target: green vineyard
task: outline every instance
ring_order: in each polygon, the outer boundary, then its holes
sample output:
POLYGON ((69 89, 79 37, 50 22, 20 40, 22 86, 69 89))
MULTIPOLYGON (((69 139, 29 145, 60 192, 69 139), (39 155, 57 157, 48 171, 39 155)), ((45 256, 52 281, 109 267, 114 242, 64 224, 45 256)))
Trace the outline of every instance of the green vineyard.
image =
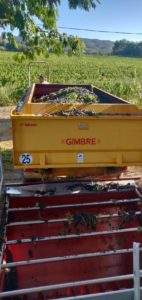
MULTIPOLYGON (((69 57, 66 55, 57 57, 57 56, 52 55, 46 60, 50 67, 50 82, 55 83, 85 83, 94 85, 122 98, 131 100, 132 102, 142 106, 142 61, 141 59, 106 56, 89 56, 69 57)), ((12 105, 17 103, 23 93, 23 90, 27 88, 28 84, 28 62, 18 63, 13 60, 13 53, 7 52, 0 52, 0 105, 3 106, 12 105)), ((38 82, 38 77, 41 73, 45 74, 47 81, 49 76, 46 64, 34 64, 31 69, 31 82, 38 82)), ((44 60, 41 58, 37 60, 44 60)))

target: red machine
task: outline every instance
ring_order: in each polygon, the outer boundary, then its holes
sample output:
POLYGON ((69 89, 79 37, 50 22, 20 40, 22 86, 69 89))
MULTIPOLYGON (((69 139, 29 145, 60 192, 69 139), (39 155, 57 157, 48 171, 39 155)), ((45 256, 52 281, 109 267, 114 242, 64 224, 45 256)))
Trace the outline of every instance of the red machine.
POLYGON ((5 192, 6 201, 2 220, 1 239, 1 265, 0 284, 1 288, 0 299, 8 299, 31 300, 67 298, 71 299, 75 297, 79 299, 84 295, 85 299, 91 298, 96 299, 114 299, 116 294, 119 299, 125 296, 127 291, 127 299, 134 299, 133 281, 134 277, 133 270, 133 242, 141 243, 142 239, 141 227, 142 225, 142 206, 140 196, 134 183, 125 181, 103 182, 99 183, 87 181, 78 181, 76 182, 58 182, 45 184, 35 185, 7 186, 5 192))

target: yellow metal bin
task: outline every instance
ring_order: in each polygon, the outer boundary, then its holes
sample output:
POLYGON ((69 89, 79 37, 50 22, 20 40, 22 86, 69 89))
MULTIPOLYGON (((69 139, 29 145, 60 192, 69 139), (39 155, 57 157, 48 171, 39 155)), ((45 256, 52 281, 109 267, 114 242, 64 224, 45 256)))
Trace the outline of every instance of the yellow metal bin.
MULTIPOLYGON (((76 104, 76 108, 90 111, 91 109, 97 113, 93 116, 52 116, 53 112, 60 111, 64 109, 69 109, 69 104, 62 104, 58 103, 52 104, 36 102, 32 102, 33 97, 37 97, 37 99, 41 96, 64 87, 66 85, 42 85, 38 84, 32 86, 27 92, 18 105, 11 113, 13 133, 14 165, 17 168, 46 169, 64 169, 105 167, 110 166, 114 167, 127 166, 133 166, 142 165, 142 112, 138 107, 94 87, 94 91, 100 98, 100 102, 93 104, 76 104)), ((85 87, 91 88, 89 85, 85 87)))

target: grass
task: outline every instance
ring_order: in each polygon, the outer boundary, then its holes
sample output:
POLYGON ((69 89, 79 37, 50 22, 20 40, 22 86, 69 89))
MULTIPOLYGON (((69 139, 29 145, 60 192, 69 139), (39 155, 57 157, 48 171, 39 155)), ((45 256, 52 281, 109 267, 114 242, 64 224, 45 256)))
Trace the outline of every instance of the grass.
MULTIPOLYGON (((59 57, 52 55, 46 61, 50 67, 50 82, 57 83, 71 83, 75 84, 77 83, 92 84, 124 99, 129 100, 141 106, 142 104, 142 60, 133 58, 125 58, 106 56, 91 56, 69 57, 65 55, 59 57)), ((21 64, 16 63, 13 59, 13 53, 7 52, 0 52, 0 65, 1 69, 0 78, 0 105, 4 106, 16 104, 22 95, 24 90, 28 85, 28 61, 21 64)), ((33 64, 31 68, 31 82, 37 82, 38 76, 42 73, 46 75, 48 81, 48 66, 45 64, 33 64)), ((42 57, 37 60, 43 60, 42 57)))
POLYGON ((10 149, 2 148, 1 151, 3 166, 5 170, 9 170, 13 169, 13 162, 12 153, 12 149, 10 149))

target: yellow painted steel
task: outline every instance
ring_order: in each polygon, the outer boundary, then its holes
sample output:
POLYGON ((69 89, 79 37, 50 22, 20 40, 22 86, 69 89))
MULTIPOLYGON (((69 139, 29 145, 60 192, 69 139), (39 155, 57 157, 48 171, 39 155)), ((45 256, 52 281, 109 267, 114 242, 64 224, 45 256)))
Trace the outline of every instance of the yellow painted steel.
MULTIPOLYGON (((100 114, 115 114, 119 115, 119 114, 123 115, 130 114, 134 115, 135 114, 141 114, 141 112, 136 105, 130 104, 87 104, 89 105, 83 104, 77 104, 72 107, 76 107, 76 109, 90 111, 94 110, 96 113, 100 114)), ((23 108, 21 112, 23 116, 26 115, 33 116, 31 115, 43 116, 47 116, 51 114, 56 113, 63 110, 71 110, 72 106, 73 105, 65 104, 58 104, 34 103, 27 103, 23 108)))
POLYGON ((14 165, 17 168, 54 169, 74 169, 86 168, 105 167, 109 166, 116 167, 142 165, 142 112, 137 106, 130 104, 100 104, 84 105, 77 104, 78 109, 95 110, 96 116, 59 117, 49 115, 51 113, 63 110, 63 107, 70 110, 70 105, 66 104, 31 103, 31 95, 27 98, 23 107, 20 112, 12 111, 11 115, 13 131, 14 165), (30 155, 24 162, 21 160, 22 155, 30 155))

